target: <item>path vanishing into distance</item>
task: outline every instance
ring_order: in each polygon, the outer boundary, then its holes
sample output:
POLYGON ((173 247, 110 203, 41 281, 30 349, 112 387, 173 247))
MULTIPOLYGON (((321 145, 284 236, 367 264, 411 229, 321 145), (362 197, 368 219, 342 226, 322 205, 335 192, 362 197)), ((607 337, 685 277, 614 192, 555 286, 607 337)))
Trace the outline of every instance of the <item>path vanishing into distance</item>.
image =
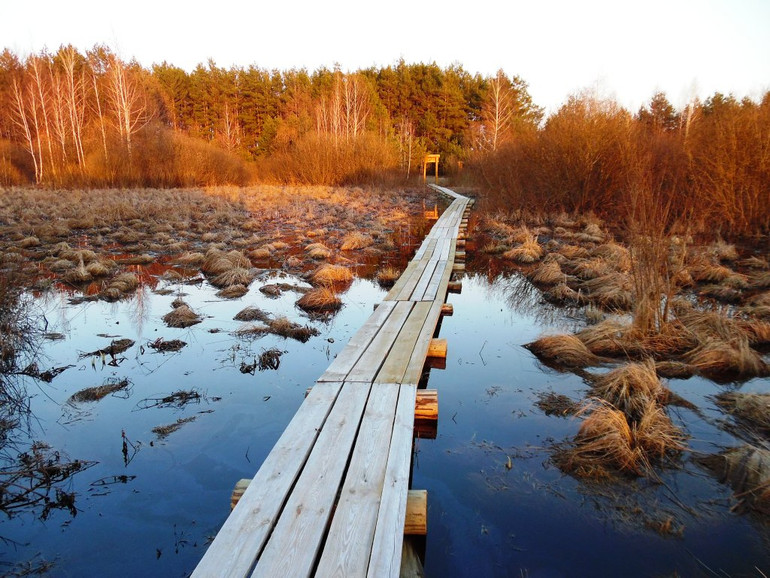
POLYGON ((436 339, 442 315, 451 314, 451 307, 445 303, 448 291, 460 288, 452 273, 464 271, 466 221, 472 200, 440 186, 428 185, 453 200, 434 225, 399 279, 368 319, 319 378, 252 480, 242 480, 234 495, 235 506, 195 570, 193 577, 298 576, 345 576, 398 577, 402 571, 402 551, 405 576, 415 558, 404 544, 404 535, 426 533, 427 497, 425 491, 409 490, 414 438, 429 421, 437 419, 437 393, 423 388, 425 368, 445 363, 447 341, 436 339))

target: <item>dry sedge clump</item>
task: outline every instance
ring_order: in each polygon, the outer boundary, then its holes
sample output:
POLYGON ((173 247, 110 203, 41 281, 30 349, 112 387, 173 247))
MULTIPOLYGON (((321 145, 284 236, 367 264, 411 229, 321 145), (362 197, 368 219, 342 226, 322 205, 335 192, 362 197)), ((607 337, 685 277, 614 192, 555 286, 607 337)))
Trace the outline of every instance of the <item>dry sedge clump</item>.
POLYGON ((178 303, 182 300, 175 300, 176 304, 171 312, 168 313, 162 318, 168 327, 177 328, 185 328, 200 323, 202 320, 200 316, 196 313, 184 302, 178 303))
POLYGON ((753 393, 723 392, 714 397, 718 406, 724 409, 735 418, 737 422, 764 435, 770 435, 770 393, 753 393))
POLYGON ((358 232, 354 232, 345 236, 342 242, 341 250, 345 251, 358 250, 369 247, 375 243, 371 236, 358 232))
POLYGON ((562 334, 562 335, 545 336, 524 346, 537 356, 540 361, 549 366, 557 369, 580 368, 599 365, 602 360, 591 352, 580 339, 573 335, 562 334))
POLYGON ((399 278, 401 274, 401 272, 395 268, 390 266, 386 266, 378 271, 376 277, 377 281, 380 286, 384 288, 388 288, 392 287, 399 278))
POLYGON ((270 314, 255 306, 250 306, 245 308, 235 315, 234 320, 247 322, 258 321, 265 323, 269 322, 271 318, 270 314))
POLYGON ((591 279, 583 283, 581 288, 585 289, 591 302, 608 311, 631 311, 633 304, 632 294, 630 289, 631 281, 627 275, 619 273, 610 273, 610 274, 591 279))
POLYGON ((234 267, 217 275, 209 281, 214 286, 220 288, 238 285, 247 286, 255 279, 255 272, 250 269, 239 267, 234 267))
POLYGON ((551 290, 544 293, 544 298, 549 302, 560 305, 576 305, 586 303, 586 296, 569 287, 566 283, 561 282, 551 289, 551 290))
POLYGON ((753 350, 745 337, 735 338, 728 341, 713 339, 708 339, 690 353, 685 356, 685 361, 693 367, 699 374, 715 381, 720 381, 738 379, 745 379, 770 375, 769 368, 760 355, 753 350))
POLYGON ((196 416, 191 416, 184 418, 179 418, 175 423, 166 425, 153 427, 151 431, 157 435, 159 439, 162 439, 181 428, 184 424, 189 423, 196 420, 196 416))
POLYGON ((244 296, 248 293, 248 289, 245 285, 239 284, 231 285, 225 287, 216 293, 216 297, 217 296, 224 299, 236 299, 244 296))
POLYGON ((343 285, 352 281, 353 277, 353 273, 349 268, 339 265, 334 265, 328 264, 322 266, 314 271, 311 276, 311 282, 316 285, 331 286, 343 285))
POLYGON ((626 364, 607 373, 593 378, 592 393, 621 411, 633 421, 639 421, 646 410, 649 401, 666 402, 669 397, 669 390, 662 385, 656 373, 654 360, 649 359, 642 362, 626 364))
POLYGON ((201 265, 205 260, 206 256, 199 252, 187 252, 175 258, 173 262, 179 265, 193 267, 197 267, 201 265))
POLYGON ((521 244, 502 254, 502 258, 522 264, 531 264, 541 259, 544 254, 544 249, 539 244, 536 237, 530 235, 530 237, 521 244))
POLYGON ((652 464, 684 449, 684 435, 671 421, 662 409, 652 400, 648 400, 638 420, 630 422, 623 412, 600 400, 588 399, 580 415, 586 415, 578 433, 570 446, 558 451, 554 457, 557 464, 563 471, 579 477, 602 479, 618 474, 639 476, 648 473, 652 464))
POLYGON ((291 321, 285 317, 280 317, 269 322, 268 326, 271 333, 284 337, 294 339, 303 343, 309 340, 310 337, 320 333, 317 329, 307 326, 303 326, 297 323, 291 321))
POLYGON ((310 312, 325 313, 339 310, 342 306, 342 302, 333 289, 329 287, 321 287, 313 289, 306 293, 296 302, 297 306, 306 311, 310 312))
POLYGON ((631 330, 631 326, 614 319, 609 319, 581 330, 576 335, 586 346, 591 352, 597 355, 611 357, 636 357, 641 351, 641 343, 637 340, 627 338, 631 330))
POLYGON ((321 243, 312 243, 305 248, 308 257, 314 260, 324 260, 329 258, 332 254, 330 249, 321 243))
POLYGON ((536 284, 543 286, 552 286, 564 281, 565 276, 558 262, 552 259, 541 262, 531 275, 531 280, 536 284))
POLYGON ((62 276, 62 280, 70 284, 80 284, 92 281, 93 277, 88 271, 82 262, 78 266, 68 271, 62 276))

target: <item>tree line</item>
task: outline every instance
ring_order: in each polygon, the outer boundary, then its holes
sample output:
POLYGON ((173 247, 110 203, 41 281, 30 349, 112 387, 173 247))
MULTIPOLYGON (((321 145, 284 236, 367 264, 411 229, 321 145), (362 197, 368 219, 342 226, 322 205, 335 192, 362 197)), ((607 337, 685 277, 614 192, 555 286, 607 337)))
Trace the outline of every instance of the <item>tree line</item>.
POLYGON ((464 165, 463 178, 485 190, 490 203, 542 211, 591 212, 622 218, 658 206, 668 219, 697 228, 745 234, 770 229, 770 92, 758 102, 717 93, 703 101, 693 100, 677 111, 661 92, 634 113, 589 93, 575 94, 547 118, 531 98, 526 82, 517 76, 471 74, 461 67, 399 61, 393 65, 347 72, 334 68, 269 70, 255 66, 223 68, 210 61, 189 72, 165 62, 148 68, 119 57, 106 46, 98 45, 83 53, 69 45, 21 58, 6 48, 0 55, 0 185, 34 183, 46 186, 190 186, 260 182, 316 184, 393 183, 418 173, 425 152, 440 153, 442 172, 451 175, 464 165))
POLYGON ((536 126, 543 114, 532 101, 523 80, 500 73, 491 78, 470 74, 459 65, 442 68, 435 64, 398 64, 348 73, 333 69, 277 71, 254 66, 222 68, 210 61, 189 72, 164 62, 145 69, 134 61, 126 62, 105 46, 97 46, 83 54, 71 46, 62 46, 56 53, 43 52, 22 58, 7 49, 0 55, 0 184, 31 182, 48 185, 167 186, 245 182, 252 180, 333 184, 417 173, 424 152, 440 152, 452 167, 473 148, 497 147, 513 118, 536 126))

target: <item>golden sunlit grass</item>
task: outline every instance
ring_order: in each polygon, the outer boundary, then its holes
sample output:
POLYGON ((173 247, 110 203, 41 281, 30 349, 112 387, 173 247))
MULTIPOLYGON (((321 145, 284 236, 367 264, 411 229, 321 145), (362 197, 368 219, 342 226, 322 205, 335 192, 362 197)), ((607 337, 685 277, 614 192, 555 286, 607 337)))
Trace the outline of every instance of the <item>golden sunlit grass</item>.
POLYGON ((392 287, 399 278, 401 274, 399 270, 391 266, 385 266, 378 271, 376 278, 379 285, 384 288, 388 288, 392 287))
POLYGON ((358 232, 352 232, 345 236, 342 241, 341 250, 345 251, 358 250, 369 247, 374 244, 374 240, 371 236, 358 232))
POLYGON ((329 287, 319 287, 311 290, 300 297, 296 302, 297 306, 306 311, 317 313, 325 313, 339 310, 342 306, 342 301, 333 289, 329 287))
POLYGON ((565 276, 558 262, 554 259, 545 258, 532 273, 530 279, 536 284, 544 286, 552 286, 564 281, 565 276))
POLYGON ((537 242, 537 237, 528 232, 522 232, 520 244, 502 254, 503 259, 511 260, 518 263, 527 264, 533 263, 541 259, 545 252, 541 245, 537 242))
POLYGON ((547 365, 557 368, 581 368, 599 365, 602 360, 590 351, 577 336, 565 334, 542 337, 523 346, 528 349, 547 365))
POLYGON ((337 286, 347 284, 353 280, 353 272, 345 266, 339 265, 326 264, 315 270, 310 276, 310 280, 314 285, 331 286, 337 286))
POLYGON ((621 411, 633 421, 638 421, 644 413, 650 400, 660 402, 665 401, 669 396, 668 391, 661 383, 656 373, 655 363, 651 358, 642 362, 626 364, 607 373, 594 377, 591 391, 594 395, 603 399, 621 411))

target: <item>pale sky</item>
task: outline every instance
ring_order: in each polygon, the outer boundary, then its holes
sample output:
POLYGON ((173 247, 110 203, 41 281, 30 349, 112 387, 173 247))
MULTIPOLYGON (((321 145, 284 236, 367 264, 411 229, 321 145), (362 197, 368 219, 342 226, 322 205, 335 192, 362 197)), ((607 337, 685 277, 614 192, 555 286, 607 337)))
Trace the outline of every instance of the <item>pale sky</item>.
POLYGON ((572 94, 588 89, 615 100, 633 113, 657 91, 663 91, 678 109, 694 96, 704 99, 717 91, 758 100, 770 89, 770 0, 532 0, 528 2, 483 0, 385 0, 375 3, 362 0, 265 0, 197 2, 193 0, 69 0, 0 0, 0 48, 9 48, 21 56, 70 43, 82 51, 104 43, 127 60, 134 58, 147 67, 165 60, 188 71, 211 58, 221 67, 254 65, 270 69, 306 68, 310 71, 339 63, 343 71, 394 64, 402 57, 407 63, 434 62, 443 67, 459 62, 467 72, 492 76, 499 68, 526 81, 535 103, 552 113, 572 94))

